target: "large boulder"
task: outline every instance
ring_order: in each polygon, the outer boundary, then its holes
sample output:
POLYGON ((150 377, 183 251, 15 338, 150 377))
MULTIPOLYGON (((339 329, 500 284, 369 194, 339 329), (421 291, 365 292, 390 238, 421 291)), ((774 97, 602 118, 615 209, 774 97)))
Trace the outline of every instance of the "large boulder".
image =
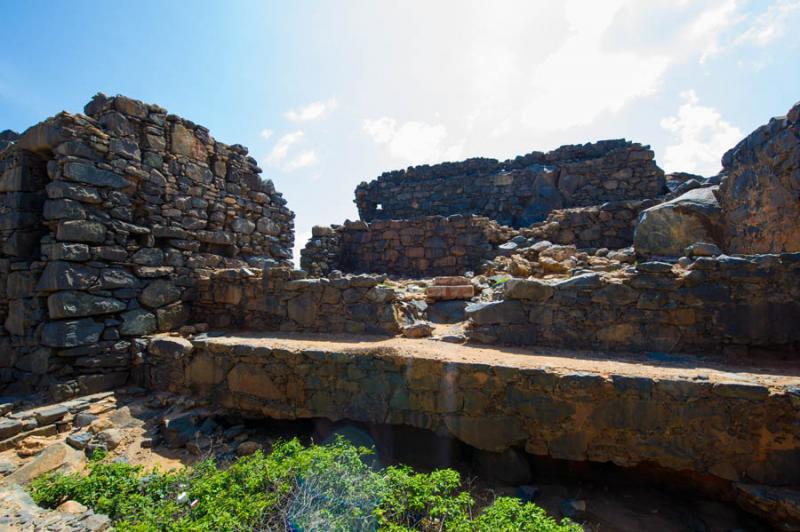
POLYGON ((723 249, 728 252, 745 254, 791 252, 800 251, 800 142, 800 103, 796 103, 785 117, 772 118, 769 123, 758 128, 722 157, 723 174, 728 174, 720 186, 719 201, 724 213, 725 227, 723 249))
POLYGON ((634 247, 638 256, 681 256, 687 246, 697 242, 721 243, 723 233, 721 209, 715 194, 717 187, 705 187, 691 190, 674 199, 657 205, 642 212, 634 236, 634 247))

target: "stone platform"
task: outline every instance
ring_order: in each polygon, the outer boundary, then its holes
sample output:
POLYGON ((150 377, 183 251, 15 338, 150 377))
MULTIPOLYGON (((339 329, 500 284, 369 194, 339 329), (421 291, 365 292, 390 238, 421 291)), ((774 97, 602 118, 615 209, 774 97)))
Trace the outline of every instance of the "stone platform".
POLYGON ((451 435, 479 449, 498 452, 516 446, 536 455, 579 461, 611 462, 623 466, 650 463, 675 470, 697 473, 735 482, 751 482, 776 486, 797 484, 800 477, 800 366, 721 362, 717 358, 656 354, 629 356, 596 352, 522 349, 446 344, 433 341, 363 336, 294 334, 210 334, 189 341, 175 337, 158 337, 151 344, 148 376, 150 388, 205 395, 218 405, 248 415, 283 419, 324 418, 408 425, 451 435))

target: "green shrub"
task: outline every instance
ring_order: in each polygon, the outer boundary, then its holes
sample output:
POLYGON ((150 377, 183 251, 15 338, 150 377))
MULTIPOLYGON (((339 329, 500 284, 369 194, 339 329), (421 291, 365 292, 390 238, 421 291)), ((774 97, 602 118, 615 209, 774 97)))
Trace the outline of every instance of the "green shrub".
POLYGON ((427 474, 417 473, 406 467, 392 467, 375 471, 366 464, 364 458, 370 451, 339 439, 331 444, 304 447, 296 439, 276 444, 268 456, 261 452, 237 460, 228 468, 219 468, 211 459, 176 472, 144 471, 142 467, 93 459, 87 476, 54 474, 37 478, 31 485, 32 498, 40 505, 52 508, 67 500, 75 500, 112 518, 115 528, 122 531, 315 530, 365 531, 370 530, 536 531, 571 532, 581 528, 566 521, 559 524, 536 505, 511 498, 499 498, 474 518, 474 499, 463 488, 459 473, 448 468, 427 474))

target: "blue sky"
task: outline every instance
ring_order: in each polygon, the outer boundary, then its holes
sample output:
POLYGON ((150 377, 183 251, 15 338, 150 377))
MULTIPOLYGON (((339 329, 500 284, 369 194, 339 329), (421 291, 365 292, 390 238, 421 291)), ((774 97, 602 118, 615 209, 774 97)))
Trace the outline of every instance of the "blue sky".
POLYGON ((312 225, 337 223, 358 217, 352 201, 354 186, 387 170, 473 156, 507 157, 564 144, 623 137, 652 145, 662 168, 716 174, 721 154, 744 135, 800 99, 800 0, 753 1, 739 0, 593 0, 495 2, 443 1, 374 2, 158 1, 72 2, 5 0, 0 21, 0 129, 21 130, 61 110, 78 113, 95 92, 118 93, 151 102, 208 127, 219 141, 246 144, 297 214, 298 242, 305 243, 312 225))

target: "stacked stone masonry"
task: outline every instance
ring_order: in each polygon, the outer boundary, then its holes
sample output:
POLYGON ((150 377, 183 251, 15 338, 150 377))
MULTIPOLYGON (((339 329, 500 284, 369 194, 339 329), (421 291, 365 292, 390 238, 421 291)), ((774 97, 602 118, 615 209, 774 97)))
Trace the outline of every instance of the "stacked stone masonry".
POLYGON ((475 271, 483 260, 493 258, 497 247, 518 233, 484 217, 454 215, 449 217, 433 216, 408 220, 377 220, 370 223, 362 222, 349 222, 341 226, 315 228, 312 237, 301 253, 301 266, 313 275, 324 275, 333 270, 356 273, 382 273, 409 276, 459 275, 470 270, 475 271))
POLYGON ((214 328, 259 331, 349 333, 395 334, 400 331, 400 312, 395 291, 380 284, 386 277, 365 275, 307 279, 303 271, 280 268, 257 271, 245 268, 218 271, 197 283, 198 297, 194 307, 197 321, 207 322, 214 328))
POLYGON ((618 249, 631 246, 639 214, 643 210, 655 204, 657 200, 630 200, 632 201, 610 202, 595 206, 552 210, 545 221, 534 224, 529 228, 521 229, 520 233, 529 238, 534 238, 562 245, 574 245, 578 248, 598 248, 618 249))
POLYGON ((168 338, 152 346, 149 384, 156 389, 199 394, 219 406, 251 416, 290 419, 318 417, 415 426, 455 437, 481 450, 496 451, 522 446, 529 453, 576 461, 612 462, 626 467, 647 461, 676 470, 709 474, 731 481, 752 481, 775 485, 795 483, 800 476, 797 445, 800 440, 800 395, 788 382, 765 383, 726 372, 662 368, 658 380, 640 373, 642 364, 619 364, 597 373, 539 364, 529 355, 492 357, 493 364, 487 364, 468 347, 453 347, 451 356, 366 345, 351 349, 323 343, 312 345, 270 339, 232 337, 224 338, 200 338, 178 344, 168 338))
POLYGON ((361 183, 356 190, 356 202, 362 221, 409 219, 432 215, 474 214, 489 217, 504 225, 522 227, 544 220, 552 209, 596 205, 611 201, 653 198, 666 192, 664 173, 655 163, 649 147, 623 140, 602 141, 592 144, 563 146, 549 153, 535 152, 502 162, 492 159, 471 159, 462 162, 420 166, 383 174, 374 181, 361 183))
POLYGON ((800 251, 800 229, 797 224, 800 219, 800 103, 796 103, 785 116, 773 118, 766 124, 758 128, 725 154, 722 159, 724 179, 720 186, 718 196, 723 215, 725 232, 720 247, 731 253, 768 253, 800 251))
POLYGON ((49 387, 56 395, 86 393, 124 383, 131 369, 142 357, 144 334, 177 329, 187 321, 197 279, 206 272, 220 267, 289 263, 293 241, 293 214, 271 182, 261 180, 259 168, 243 146, 218 143, 205 128, 168 113, 164 109, 120 96, 109 98, 99 94, 85 108, 86 115, 61 113, 12 138, 0 153, 0 319, 5 326, 0 341, 0 387, 13 394, 49 387))
POLYGON ((466 309, 470 321, 469 338, 477 342, 645 352, 669 352, 724 353, 757 357, 760 352, 769 351, 789 355, 800 351, 800 253, 787 253, 778 255, 700 257, 684 270, 663 262, 644 262, 623 276, 587 273, 554 282, 535 279, 515 279, 507 282, 503 300, 475 304, 466 309))

